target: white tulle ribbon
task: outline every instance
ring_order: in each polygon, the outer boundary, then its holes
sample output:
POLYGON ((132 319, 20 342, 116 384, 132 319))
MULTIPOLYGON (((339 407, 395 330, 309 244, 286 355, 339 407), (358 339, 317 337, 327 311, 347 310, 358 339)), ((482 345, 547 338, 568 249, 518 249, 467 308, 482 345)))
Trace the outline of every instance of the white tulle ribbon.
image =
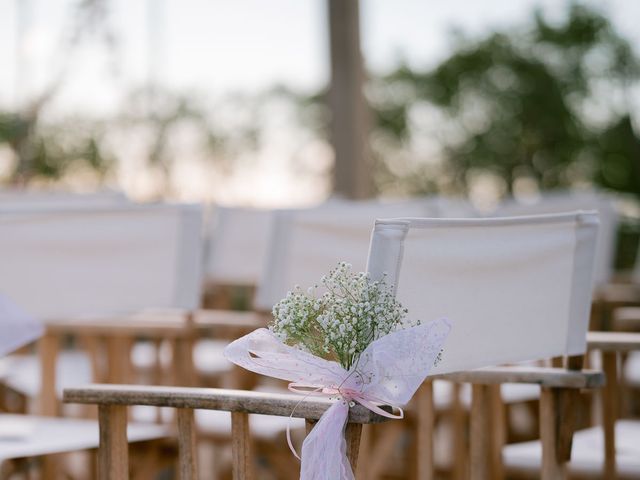
MULTIPOLYGON (((231 343, 225 350, 225 356, 232 362, 250 371, 288 381, 290 391, 312 395, 337 396, 338 400, 323 414, 303 443, 301 461, 301 480, 354 480, 354 475, 346 455, 346 443, 344 435, 350 404, 355 401, 368 409, 387 418, 402 418, 403 413, 399 407, 407 403, 427 376, 451 329, 451 324, 445 318, 414 327, 393 332, 374 341, 365 349, 354 366, 348 371, 341 367, 337 362, 326 360, 282 343, 273 333, 266 329, 259 329, 231 343), (388 413, 379 405, 389 405, 400 409, 400 414, 388 413)), ((289 446, 293 448, 288 435, 289 446)))

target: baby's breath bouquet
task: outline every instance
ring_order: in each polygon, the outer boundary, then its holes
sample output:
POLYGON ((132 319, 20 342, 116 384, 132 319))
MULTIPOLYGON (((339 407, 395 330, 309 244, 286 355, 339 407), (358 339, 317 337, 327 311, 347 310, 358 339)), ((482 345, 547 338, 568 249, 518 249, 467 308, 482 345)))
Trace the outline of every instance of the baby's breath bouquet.
POLYGON ((371 342, 395 330, 418 325, 419 321, 407 322, 405 318, 407 311, 394 297, 393 286, 386 283, 386 278, 374 281, 365 273, 354 273, 350 264, 341 261, 335 269, 321 279, 321 286, 314 286, 305 291, 298 286, 273 307, 273 321, 270 328, 282 342, 309 352, 317 356, 338 361, 348 371, 356 362, 360 355, 371 342))

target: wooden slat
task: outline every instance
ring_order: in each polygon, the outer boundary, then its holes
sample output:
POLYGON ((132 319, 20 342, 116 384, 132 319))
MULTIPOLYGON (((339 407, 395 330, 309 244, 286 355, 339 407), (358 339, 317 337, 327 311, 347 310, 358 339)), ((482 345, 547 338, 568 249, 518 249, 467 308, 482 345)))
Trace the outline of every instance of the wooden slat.
POLYGON ((501 457, 502 451, 504 425, 501 418, 502 408, 499 385, 488 385, 474 384, 472 388, 471 422, 470 436, 470 479, 475 480, 498 480, 503 477, 501 457))
POLYGON ((358 423, 348 423, 345 429, 346 453, 348 459, 354 472, 357 472, 357 467, 360 443, 363 425, 358 423))
POLYGON ((558 446, 557 442, 558 412, 558 389, 554 388, 543 387, 541 390, 540 405, 540 433, 542 445, 542 463, 541 480, 561 480, 566 478, 566 465, 558 461, 557 454, 558 446))
POLYGON ((490 384, 513 383, 529 383, 549 387, 586 388, 597 388, 605 384, 605 378, 602 372, 593 370, 571 371, 560 368, 530 367, 518 366, 506 366, 504 367, 494 367, 462 372, 433 376, 434 380, 440 378, 463 383, 490 384))
POLYGON ((128 446, 126 429, 127 423, 127 417, 126 406, 116 405, 99 405, 100 444, 98 454, 98 476, 99 480, 125 480, 129 478, 128 446))
POLYGON ((489 385, 489 399, 491 411, 492 434, 491 438, 490 471, 494 480, 500 480, 504 478, 504 471, 502 459, 502 452, 503 448, 506 443, 507 429, 506 409, 502 397, 500 385, 489 385))
POLYGON ((472 389, 471 416, 470 421, 471 426, 470 431, 470 480, 490 480, 490 471, 489 467, 490 453, 490 438, 492 426, 490 423, 491 418, 490 413, 490 407, 488 386, 480 384, 473 384, 472 389))
POLYGON ((47 416, 57 416, 58 412, 58 402, 56 388, 56 383, 57 379, 56 370, 57 357, 59 346, 59 340, 57 336, 47 332, 39 341, 38 347, 41 369, 41 381, 40 414, 47 416))
POLYGON ((180 480, 198 480, 197 459, 197 452, 196 431, 194 419, 194 413, 192 409, 177 409, 178 430, 179 464, 180 480))
POLYGON ((617 353, 607 351, 602 353, 603 368, 607 378, 607 383, 602 392, 602 406, 605 453, 604 478, 611 479, 616 479, 615 444, 615 424, 618 414, 618 394, 617 353))
MULTIPOLYGON (((372 478, 370 473, 371 463, 376 460, 376 456, 372 456, 372 447, 373 449, 372 438, 373 433, 372 430, 375 426, 371 425, 363 425, 361 434, 358 458, 358 468, 355 474, 356 480, 369 480, 372 478)), ((391 425, 395 422, 391 422, 385 426, 391 425)))
MULTIPOLYGON (((293 411, 296 418, 318 419, 332 404, 331 400, 324 398, 308 398, 301 400, 301 395, 289 394, 279 394, 238 390, 157 386, 121 385, 110 385, 104 384, 85 387, 64 389, 64 402, 71 403, 162 406, 180 408, 205 409, 282 416, 289 416, 293 411)), ((356 405, 349 410, 349 423, 380 423, 388 420, 385 417, 378 415, 359 405, 356 405)), ((390 407, 381 407, 390 411, 390 407)))
POLYGON ((434 437, 435 413, 433 395, 433 381, 426 381, 420 387, 416 395, 417 420, 416 443, 417 452, 416 461, 416 474, 417 480, 434 480, 434 445, 433 441, 434 437))
POLYGON ((233 480, 253 480, 253 475, 252 460, 250 448, 249 415, 241 412, 231 412, 232 428, 232 446, 233 468, 233 480))
POLYGON ((462 404, 461 393, 461 383, 453 383, 452 387, 452 399, 450 408, 453 442, 453 453, 452 478, 455 480, 466 480, 469 476, 469 468, 468 449, 467 434, 466 430, 467 426, 467 416, 466 407, 462 404))
POLYGON ((121 384, 129 381, 131 373, 130 370, 130 352, 133 340, 131 336, 118 334, 108 337, 106 340, 107 345, 108 361, 107 383, 121 384))
POLYGON ((640 333, 612 332, 594 332, 587 332, 587 340, 589 348, 603 351, 620 352, 628 352, 636 350, 640 350, 640 333))

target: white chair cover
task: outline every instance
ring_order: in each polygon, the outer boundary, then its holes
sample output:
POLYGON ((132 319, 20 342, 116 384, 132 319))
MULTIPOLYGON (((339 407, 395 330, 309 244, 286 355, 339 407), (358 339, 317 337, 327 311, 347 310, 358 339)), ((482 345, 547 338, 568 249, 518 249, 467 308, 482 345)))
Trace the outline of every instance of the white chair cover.
POLYGON ((258 310, 269 310, 292 289, 296 284, 306 288, 319 283, 322 276, 326 274, 341 261, 346 261, 352 264, 355 271, 364 271, 366 264, 366 252, 369 244, 372 226, 376 218, 384 216, 421 216, 437 214, 435 202, 428 199, 421 199, 402 202, 352 202, 341 200, 334 200, 325 205, 314 209, 293 211, 280 211, 275 214, 266 267, 258 287, 255 304, 258 310))
POLYGON ((74 209, 114 206, 127 204, 129 201, 125 195, 121 192, 108 190, 85 194, 81 194, 62 191, 51 191, 47 192, 12 190, 0 190, 0 211, 20 211, 33 209, 44 210, 59 210, 69 208, 76 208, 74 209))
POLYGON ((32 210, 21 212, 0 212, 0 293, 41 320, 134 312, 148 308, 171 309, 195 309, 199 304, 201 284, 201 210, 198 206, 176 205, 159 205, 145 206, 132 204, 115 207, 69 209, 56 211, 32 210))
MULTIPOLYGON (((36 340, 43 334, 44 330, 42 323, 36 320, 2 295, 0 295, 0 358, 9 353, 23 346, 36 340)), ((0 368, 0 378, 3 376, 0 368)))
POLYGON ((583 192, 565 192, 544 194, 534 203, 523 203, 512 200, 503 202, 490 216, 513 216, 560 213, 569 211, 584 210, 594 210, 598 212, 600 221, 594 268, 594 287, 599 287, 605 285, 610 281, 614 268, 614 262, 619 216, 615 207, 613 197, 605 194, 593 191, 583 192))
POLYGON ((596 213, 575 213, 512 218, 476 219, 406 219, 377 220, 372 237, 368 269, 374 279, 387 272, 389 282, 396 285, 398 299, 409 311, 409 315, 425 321, 446 317, 454 324, 446 343, 443 359, 433 373, 445 373, 499 364, 584 353, 589 315, 593 263, 598 221, 596 213))
POLYGON ((257 285, 262 275, 267 251, 268 239, 271 233, 273 212, 269 210, 238 208, 217 207, 207 228, 208 245, 205 261, 205 279, 211 284, 238 285, 257 285))

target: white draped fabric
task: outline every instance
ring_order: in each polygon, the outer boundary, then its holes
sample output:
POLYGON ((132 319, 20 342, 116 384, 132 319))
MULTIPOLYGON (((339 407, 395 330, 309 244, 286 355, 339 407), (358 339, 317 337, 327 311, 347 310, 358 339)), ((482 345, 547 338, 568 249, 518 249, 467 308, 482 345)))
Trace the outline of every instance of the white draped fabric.
POLYGON ((43 331, 43 327, 42 323, 36 320, 4 296, 0 295, 0 358, 9 353, 29 343, 34 341, 42 335, 43 331))

